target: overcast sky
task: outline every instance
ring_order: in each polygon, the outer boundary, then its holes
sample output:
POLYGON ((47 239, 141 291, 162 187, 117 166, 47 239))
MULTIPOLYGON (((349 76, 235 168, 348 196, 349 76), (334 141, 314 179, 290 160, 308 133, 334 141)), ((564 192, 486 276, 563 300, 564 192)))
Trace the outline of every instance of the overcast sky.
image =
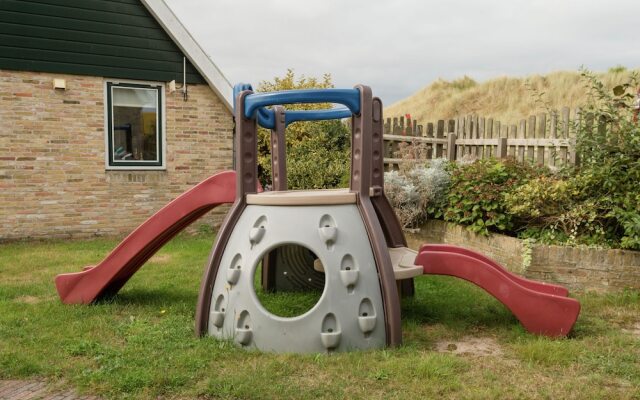
POLYGON ((640 67, 640 0, 584 0, 580 1, 546 0, 420 1, 342 0, 165 0, 231 83, 246 82, 254 84, 284 74, 287 68, 293 68, 297 74, 319 77, 330 72, 337 87, 349 87, 361 83, 369 85, 386 105, 408 96, 438 78, 455 79, 466 74, 480 81, 504 75, 520 76, 557 70, 576 70, 582 65, 594 70, 604 70, 619 64, 634 68, 640 67))

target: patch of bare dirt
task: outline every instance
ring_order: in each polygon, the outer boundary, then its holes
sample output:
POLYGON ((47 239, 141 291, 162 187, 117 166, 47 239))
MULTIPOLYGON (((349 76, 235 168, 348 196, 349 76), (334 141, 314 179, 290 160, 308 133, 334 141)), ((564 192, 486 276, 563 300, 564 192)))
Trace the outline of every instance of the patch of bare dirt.
POLYGON ((44 400, 99 400, 98 397, 90 395, 78 395, 75 391, 71 390, 60 392, 53 391, 51 387, 48 386, 46 382, 37 380, 0 380, 0 400, 29 400, 33 399, 44 400))
POLYGON ((636 322, 631 328, 627 329, 623 329, 623 331, 629 333, 638 338, 640 338, 640 322, 636 322))
POLYGON ((157 263, 159 264, 163 264, 167 263, 171 261, 172 257, 170 254, 157 254, 155 255, 149 259, 149 262, 157 263))
POLYGON ((501 356, 504 354, 502 348, 495 339, 488 337, 464 337, 458 340, 446 340, 436 343, 436 350, 439 352, 464 355, 481 356, 501 356))
POLYGON ((14 299, 15 302, 23 303, 28 304, 36 304, 41 303, 43 299, 34 296, 24 295, 26 296, 21 296, 14 299))

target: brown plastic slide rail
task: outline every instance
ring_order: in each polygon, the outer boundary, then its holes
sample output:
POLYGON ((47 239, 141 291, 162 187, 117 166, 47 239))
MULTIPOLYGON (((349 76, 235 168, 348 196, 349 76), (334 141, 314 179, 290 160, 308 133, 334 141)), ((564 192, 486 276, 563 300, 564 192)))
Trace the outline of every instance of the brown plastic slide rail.
POLYGON ((62 274, 55 278, 56 287, 63 304, 87 304, 114 294, 140 269, 142 265, 166 243, 178 233, 212 209, 221 204, 234 203, 236 192, 236 173, 232 171, 225 171, 216 174, 201 182, 169 203, 143 223, 130 234, 98 265, 85 268, 82 272, 62 274))
POLYGON ((480 254, 470 250, 450 245, 427 245, 422 245, 414 264, 423 266, 424 274, 447 275, 457 277, 473 283, 482 288, 501 302, 509 309, 529 332, 554 337, 565 336, 570 332, 578 317, 580 310, 580 304, 577 300, 566 297, 568 293, 566 289, 560 286, 531 281, 517 276, 509 272, 495 262, 480 254))

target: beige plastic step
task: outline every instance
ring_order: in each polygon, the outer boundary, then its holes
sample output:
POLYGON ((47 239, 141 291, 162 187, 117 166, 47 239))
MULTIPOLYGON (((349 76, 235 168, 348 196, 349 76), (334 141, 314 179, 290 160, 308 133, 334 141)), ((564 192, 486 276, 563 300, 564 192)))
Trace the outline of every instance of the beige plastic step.
POLYGON ((396 248, 388 248, 394 271, 395 279, 398 280, 412 278, 423 274, 423 267, 415 265, 414 262, 417 255, 417 251, 404 247, 400 247, 396 248))
MULTIPOLYGON (((394 272, 395 280, 401 280, 415 277, 423 274, 423 267, 415 265, 414 262, 418 252, 406 247, 401 247, 397 248, 388 248, 394 272)), ((314 261, 314 269, 319 272, 324 272, 324 268, 319 258, 314 261)))
POLYGON ((246 204, 261 205, 290 206, 303 205, 324 205, 347 204, 356 204, 356 194, 348 189, 327 189, 325 190, 307 190, 285 191, 272 191, 246 195, 246 204))

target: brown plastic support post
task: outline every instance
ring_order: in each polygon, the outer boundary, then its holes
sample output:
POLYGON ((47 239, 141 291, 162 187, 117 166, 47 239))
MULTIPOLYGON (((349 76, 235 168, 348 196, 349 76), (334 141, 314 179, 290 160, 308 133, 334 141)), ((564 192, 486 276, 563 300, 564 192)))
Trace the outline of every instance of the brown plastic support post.
POLYGON ((286 164, 286 147, 285 132, 286 128, 285 121, 285 109, 281 106, 274 106, 275 120, 275 124, 274 128, 271 132, 271 147, 272 171, 273 191, 284 191, 288 190, 286 164))
MULTIPOLYGON (((372 156, 371 177, 372 193, 371 200, 381 225, 386 241, 388 247, 406 247, 407 243, 400 224, 395 213, 384 192, 384 171, 383 148, 383 109, 381 100, 377 97, 373 98, 372 127, 373 131, 372 138, 372 156)), ((402 297, 414 295, 414 283, 413 279, 405 279, 398 282, 399 293, 402 297)))
POLYGON ((372 159, 372 141, 377 140, 382 140, 382 130, 373 131, 373 101, 370 87, 362 85, 355 86, 360 92, 361 113, 352 117, 352 162, 350 186, 351 191, 357 193, 358 205, 361 214, 371 243, 380 281, 384 311, 387 345, 392 347, 399 346, 402 342, 400 301, 390 258, 383 231, 370 198, 372 159))
MULTIPOLYGON (((237 197, 239 198, 250 193, 252 194, 257 192, 257 124, 255 119, 248 120, 244 118, 243 112, 236 114, 236 147, 237 151, 236 156, 237 180, 237 197)), ((239 96, 243 102, 244 102, 244 96, 239 96)), ((247 91, 240 94, 244 93, 249 94, 247 91)))
MULTIPOLYGON (((285 108, 279 105, 273 107, 275 115, 275 125, 271 132, 271 158, 273 191, 284 191, 288 190, 286 163, 286 144, 285 133, 286 129, 285 118, 285 108)), ((275 277, 278 261, 278 252, 274 250, 265 254, 262 260, 262 271, 261 282, 263 290, 271 292, 276 290, 275 277)))
POLYGON ((373 107, 372 118, 372 126, 373 132, 372 136, 371 183, 373 196, 371 196, 371 200, 378 215, 387 243, 391 247, 403 247, 407 245, 405 237, 396 215, 388 200, 384 191, 384 170, 383 147, 383 118, 382 103, 380 99, 376 97, 372 102, 373 107))
POLYGON ((371 135, 372 129, 372 97, 370 88, 362 85, 355 86, 360 90, 361 100, 361 113, 352 117, 352 148, 351 167, 350 190, 357 193, 362 197, 369 198, 369 189, 371 185, 371 176, 369 172, 372 146, 371 136, 365 138, 365 135, 371 135))
POLYGON ((267 292, 274 292, 278 289, 276 287, 277 255, 278 255, 277 250, 274 250, 267 252, 262 259, 262 267, 261 282, 263 290, 267 292))
POLYGON ((382 194, 384 182, 383 139, 383 113, 381 100, 376 96, 372 101, 372 127, 373 131, 371 143, 372 147, 371 170, 371 183, 375 193, 376 188, 380 188, 382 194))
POLYGON ((212 292, 216 277, 224 250, 235 226, 246 205, 245 194, 257 192, 257 165, 256 161, 257 147, 257 123, 255 119, 245 119, 244 114, 244 101, 246 96, 253 92, 247 90, 238 94, 236 98, 236 107, 234 115, 236 148, 235 159, 237 178, 236 199, 220 228, 216 237, 216 241, 206 263, 196 308, 195 325, 195 334, 200 337, 207 333, 212 292))

